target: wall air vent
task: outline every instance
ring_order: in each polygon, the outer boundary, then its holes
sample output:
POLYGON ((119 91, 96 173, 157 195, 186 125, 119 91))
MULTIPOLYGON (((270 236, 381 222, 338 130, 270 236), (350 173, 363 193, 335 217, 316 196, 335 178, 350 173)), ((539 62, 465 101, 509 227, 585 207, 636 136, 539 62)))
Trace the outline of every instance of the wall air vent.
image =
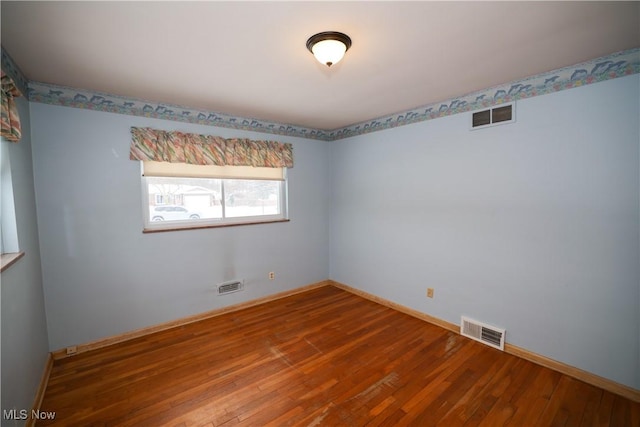
POLYGON ((500 124, 512 123, 515 122, 515 103, 508 104, 504 104, 494 108, 471 113, 471 129, 482 128, 500 124))
POLYGON ((234 280, 232 281, 225 282, 217 285, 217 295, 223 295, 243 290, 244 286, 244 281, 234 280))
POLYGON ((505 329, 497 328, 462 316, 460 332, 462 335, 503 351, 504 350, 505 329))

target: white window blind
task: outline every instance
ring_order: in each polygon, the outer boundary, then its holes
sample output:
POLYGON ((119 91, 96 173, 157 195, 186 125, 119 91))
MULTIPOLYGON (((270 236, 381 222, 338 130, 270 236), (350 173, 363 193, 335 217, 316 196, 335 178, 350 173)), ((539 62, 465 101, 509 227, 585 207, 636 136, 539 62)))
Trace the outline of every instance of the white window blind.
POLYGON ((177 177, 200 178, 231 179, 266 180, 277 181, 285 181, 285 168, 256 167, 248 166, 227 166, 205 165, 197 165, 181 163, 158 162, 152 161, 143 161, 143 176, 154 177, 177 177))

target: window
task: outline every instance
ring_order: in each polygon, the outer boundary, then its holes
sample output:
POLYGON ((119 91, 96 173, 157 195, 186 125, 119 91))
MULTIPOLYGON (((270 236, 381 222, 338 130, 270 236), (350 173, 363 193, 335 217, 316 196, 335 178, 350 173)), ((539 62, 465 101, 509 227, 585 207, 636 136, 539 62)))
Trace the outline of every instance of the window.
POLYGON ((9 152, 9 143, 2 138, 0 145, 0 180, 1 184, 0 193, 0 249, 1 255, 0 270, 4 270, 22 255, 23 253, 19 251, 17 226, 13 190, 9 152))
POLYGON ((217 136, 132 127, 131 132, 130 160, 142 161, 143 216, 146 232, 190 228, 196 228, 280 221, 287 221, 287 168, 293 167, 293 147, 291 143, 281 143, 274 141, 255 141, 242 138, 225 139, 217 136))
POLYGON ((155 195, 155 205, 181 204, 183 203, 182 198, 180 194, 171 194, 164 192, 156 192, 155 195))
POLYGON ((278 221, 287 220, 286 197, 287 191, 286 168, 269 168, 263 167, 196 165, 148 161, 144 161, 142 175, 144 223, 145 231, 156 231, 278 221))

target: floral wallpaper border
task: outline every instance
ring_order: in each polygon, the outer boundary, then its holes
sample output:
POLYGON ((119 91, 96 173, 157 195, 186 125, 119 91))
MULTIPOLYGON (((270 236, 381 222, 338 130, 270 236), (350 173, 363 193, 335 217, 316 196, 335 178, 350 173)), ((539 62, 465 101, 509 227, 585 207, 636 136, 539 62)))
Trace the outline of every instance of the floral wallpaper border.
POLYGON ((582 86, 634 74, 640 73, 640 47, 635 49, 619 52, 586 62, 530 77, 510 83, 504 84, 452 99, 356 124, 340 129, 328 132, 330 139, 335 140, 451 115, 485 108, 496 105, 582 86))
POLYGON ((3 47, 0 50, 0 64, 2 69, 13 81, 20 92, 26 97, 28 94, 28 80, 23 73, 8 54, 3 47))
POLYGON ((238 117, 218 112, 190 108, 178 105, 165 103, 158 103, 85 90, 35 82, 29 82, 29 100, 35 102, 123 114, 221 127, 246 130, 273 134, 300 137, 323 140, 329 139, 325 131, 298 126, 250 118, 238 117))
POLYGON ((499 104, 573 88, 633 74, 640 74, 640 48, 623 51, 582 63, 486 89, 459 97, 382 117, 334 130, 323 130, 250 118, 238 117, 218 112, 194 109, 172 104, 159 103, 37 82, 29 82, 3 48, 2 53, 2 69, 14 79, 21 90, 25 88, 25 93, 30 101, 86 109, 184 122, 320 140, 331 141, 484 108, 499 104))

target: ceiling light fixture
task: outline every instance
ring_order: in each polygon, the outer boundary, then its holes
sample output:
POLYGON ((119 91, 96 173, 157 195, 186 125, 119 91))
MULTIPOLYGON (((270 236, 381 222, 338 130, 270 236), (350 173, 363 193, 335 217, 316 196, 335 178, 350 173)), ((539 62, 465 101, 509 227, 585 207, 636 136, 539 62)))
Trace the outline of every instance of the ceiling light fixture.
POLYGON ((319 62, 330 67, 340 61, 343 57, 345 53, 351 46, 352 42, 348 35, 338 32, 330 31, 316 34, 310 37, 307 41, 306 45, 308 50, 313 53, 313 54, 319 62))

